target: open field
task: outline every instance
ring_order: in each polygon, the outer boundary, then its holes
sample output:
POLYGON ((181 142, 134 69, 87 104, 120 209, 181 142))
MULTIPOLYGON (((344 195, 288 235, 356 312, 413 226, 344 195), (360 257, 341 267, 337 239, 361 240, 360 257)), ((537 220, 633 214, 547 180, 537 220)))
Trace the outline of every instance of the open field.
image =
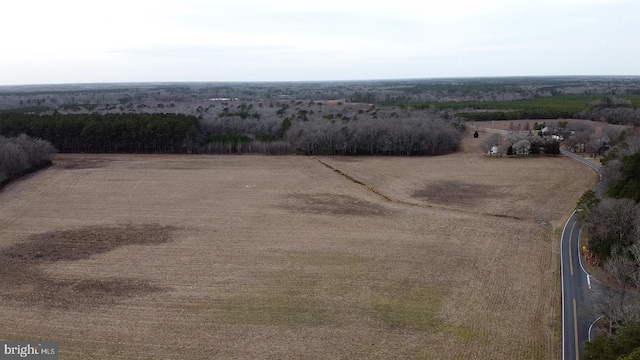
POLYGON ((522 130, 528 123, 531 129, 537 121, 540 124, 546 123, 549 126, 557 126, 559 121, 565 121, 570 124, 577 123, 589 123, 594 127, 594 131, 598 134, 606 127, 609 127, 617 129, 621 131, 629 128, 632 126, 626 125, 609 124, 602 122, 598 122, 589 120, 575 119, 529 119, 525 120, 506 120, 484 121, 466 121, 467 126, 474 127, 484 128, 484 127, 502 130, 508 130, 512 123, 516 128, 519 124, 522 130))
MULTIPOLYGON (((563 95, 547 96, 531 99, 500 101, 453 101, 410 104, 416 107, 433 107, 440 110, 449 109, 454 110, 457 116, 478 120, 488 120, 501 119, 506 120, 542 118, 546 119, 571 118, 575 114, 590 108, 607 96, 606 95, 568 94, 563 95)), ((637 108, 640 103, 640 95, 621 95, 618 97, 628 102, 627 106, 631 108, 637 108)))
MULTIPOLYGON (((602 99, 608 95, 596 94, 597 95, 582 94, 572 94, 570 95, 563 95, 549 96, 532 99, 501 101, 453 101, 425 103, 440 109, 449 109, 462 110, 470 108, 486 110, 536 111, 575 112, 583 111, 595 102, 602 99)), ((637 107, 640 103, 640 96, 636 95, 619 95, 619 97, 628 101, 630 106, 637 107)))
POLYGON ((557 343, 558 319, 553 319, 558 244, 553 235, 580 195, 596 181, 594 172, 565 157, 488 158, 476 148, 481 139, 467 138, 464 152, 438 157, 382 157, 58 155, 52 167, 4 188, 0 193, 0 339, 17 340, 39 339, 60 341, 60 359, 167 359, 190 358, 312 359, 391 358, 448 359, 536 359, 559 358, 557 343))

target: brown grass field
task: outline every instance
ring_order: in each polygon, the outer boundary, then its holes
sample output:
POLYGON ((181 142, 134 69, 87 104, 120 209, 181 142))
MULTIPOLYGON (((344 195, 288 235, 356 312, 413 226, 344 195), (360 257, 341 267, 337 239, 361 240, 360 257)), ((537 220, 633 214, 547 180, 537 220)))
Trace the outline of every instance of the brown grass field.
POLYGON ((0 194, 0 340, 59 340, 61 359, 559 359, 558 270, 557 233, 579 196, 595 183, 595 172, 562 156, 514 159, 485 157, 478 148, 481 139, 466 138, 463 152, 440 157, 381 157, 57 155, 54 166, 5 187, 0 194))
POLYGON ((549 126, 557 126, 559 121, 565 121, 570 124, 577 123, 590 123, 593 127, 597 135, 604 127, 610 127, 622 130, 630 128, 630 126, 626 125, 609 124, 607 123, 587 120, 575 119, 527 119, 525 120, 506 120, 484 121, 467 121, 466 124, 471 127, 478 127, 483 128, 485 127, 502 130, 509 130, 510 125, 516 126, 520 125, 521 129, 524 129, 526 124, 528 123, 531 129, 536 122, 540 124, 546 123, 549 126))

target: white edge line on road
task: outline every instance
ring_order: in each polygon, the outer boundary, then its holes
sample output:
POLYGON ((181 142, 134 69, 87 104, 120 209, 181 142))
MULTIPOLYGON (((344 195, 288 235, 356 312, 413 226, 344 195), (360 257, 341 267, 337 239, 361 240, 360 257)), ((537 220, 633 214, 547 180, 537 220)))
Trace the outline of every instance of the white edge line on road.
POLYGON ((590 275, 587 275, 587 281, 589 289, 590 290, 591 290, 591 286, 590 275))
POLYGON ((597 318, 597 319, 592 322, 589 328, 588 335, 588 341, 592 341, 591 338, 592 327, 601 319, 605 316, 603 315, 602 315, 597 318))

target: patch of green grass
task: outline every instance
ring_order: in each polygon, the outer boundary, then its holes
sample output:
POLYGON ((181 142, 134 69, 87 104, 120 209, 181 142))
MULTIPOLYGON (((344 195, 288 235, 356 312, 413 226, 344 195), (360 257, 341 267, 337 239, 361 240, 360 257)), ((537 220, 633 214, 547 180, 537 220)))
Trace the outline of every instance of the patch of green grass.
POLYGON ((332 267, 337 266, 351 266, 365 263, 368 259, 363 257, 339 252, 332 252, 313 250, 306 251, 276 251, 269 254, 284 260, 289 261, 302 266, 328 266, 332 267))
POLYGON ((197 302, 197 304, 188 306, 195 312, 210 314, 212 322, 234 324, 268 325, 288 327, 309 326, 338 326, 342 320, 342 307, 338 304, 331 304, 332 295, 339 294, 343 296, 349 293, 357 279, 356 270, 360 265, 365 263, 368 259, 343 253, 316 251, 274 251, 265 253, 265 257, 275 264, 286 265, 285 269, 255 273, 251 276, 261 285, 240 293, 236 293, 228 297, 212 299, 210 303, 197 302))
POLYGON ((390 328, 407 329, 417 331, 430 331, 428 332, 440 331, 444 329, 444 323, 439 315, 442 302, 447 293, 446 289, 439 287, 415 287, 404 293, 402 291, 395 294, 377 294, 372 296, 372 299, 377 317, 386 327, 390 328))
POLYGON ((296 294, 288 294, 277 290, 254 294, 240 294, 224 300, 219 305, 220 312, 217 318, 222 322, 228 324, 239 324, 268 325, 289 327, 306 326, 328 326, 336 323, 335 311, 320 300, 296 294))
MULTIPOLYGON (((383 345, 386 350, 394 354, 394 358, 403 359, 419 359, 430 360, 441 359, 441 356, 435 356, 429 347, 415 347, 407 344, 393 348, 390 348, 388 344, 383 345)), ((379 344, 366 343, 360 345, 360 351, 365 354, 367 359, 379 359, 381 360, 389 358, 389 353, 380 353, 379 344)))
POLYGON ((275 254, 277 264, 285 264, 286 268, 273 271, 256 272, 252 275, 256 284, 225 297, 211 297, 208 301, 196 300, 179 305, 180 309, 204 315, 213 323, 281 326, 290 328, 302 326, 338 326, 343 320, 343 306, 332 302, 333 295, 339 294, 344 295, 348 294, 355 280, 352 271, 355 267, 351 264, 361 263, 360 259, 348 255, 319 252, 292 252, 286 251, 275 254))
POLYGON ((482 333, 476 330, 464 327, 456 327, 452 326, 447 328, 446 332, 451 334, 455 336, 459 340, 463 342, 470 342, 480 340, 482 337, 482 333))
POLYGON ((279 289, 269 289, 258 292, 238 293, 225 297, 185 298, 177 300, 170 306, 186 316, 197 316, 200 322, 212 324, 241 324, 278 326, 290 328, 305 326, 311 327, 337 325, 340 319, 339 314, 340 309, 334 308, 320 299, 293 293, 287 293, 279 289))
POLYGON ((263 283, 290 293, 296 293, 305 295, 336 296, 342 298, 347 296, 361 284, 363 280, 371 274, 370 266, 371 264, 369 258, 339 252, 313 251, 277 251, 264 254, 277 264, 286 264, 286 269, 266 272, 260 272, 253 275, 263 283))
MULTIPOLYGON (((610 95, 560 95, 533 99, 505 101, 453 101, 403 104, 402 106, 417 108, 427 108, 431 107, 441 110, 455 110, 457 116, 477 120, 512 120, 532 118, 545 119, 570 118, 575 114, 590 107, 594 101, 598 101, 610 95), (482 112, 475 111, 482 110, 482 112)), ((640 95, 615 95, 616 98, 630 100, 630 107, 637 108, 640 104, 640 95)))

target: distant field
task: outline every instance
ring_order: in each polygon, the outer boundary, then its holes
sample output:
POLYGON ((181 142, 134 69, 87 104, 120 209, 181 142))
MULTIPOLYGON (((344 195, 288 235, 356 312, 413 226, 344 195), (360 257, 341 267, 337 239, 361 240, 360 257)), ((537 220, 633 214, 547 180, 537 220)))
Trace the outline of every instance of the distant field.
MULTIPOLYGON (((415 108, 433 107, 439 110, 445 110, 450 109, 455 111, 457 115, 472 120, 495 120, 544 119, 570 118, 575 114, 588 108, 592 102, 604 99, 608 95, 557 95, 559 96, 542 97, 534 99, 506 101, 454 101, 406 104, 415 108)), ((640 106, 640 95, 609 95, 622 99, 629 100, 633 108, 640 106)))
POLYGON ((42 339, 60 341, 60 359, 200 359, 223 358, 280 359, 410 358, 421 359, 558 359, 560 320, 554 317, 558 244, 554 234, 578 197, 595 182, 594 172, 564 157, 509 159, 484 157, 476 147, 481 139, 466 138, 464 152, 438 157, 385 157, 57 155, 53 167, 5 187, 0 194, 0 338, 14 340, 42 339))
POLYGON ((601 122, 588 120, 574 119, 527 119, 523 120, 506 120, 484 121, 466 121, 466 126, 473 128, 491 128, 501 130, 509 130, 513 126, 516 130, 519 125, 521 130, 525 129, 528 123, 530 129, 533 129, 535 123, 544 124, 553 127, 557 127, 559 121, 565 121, 570 124, 579 123, 586 123, 591 124, 596 134, 599 134, 605 127, 609 127, 617 129, 620 131, 631 128, 633 126, 627 125, 608 124, 601 122))

